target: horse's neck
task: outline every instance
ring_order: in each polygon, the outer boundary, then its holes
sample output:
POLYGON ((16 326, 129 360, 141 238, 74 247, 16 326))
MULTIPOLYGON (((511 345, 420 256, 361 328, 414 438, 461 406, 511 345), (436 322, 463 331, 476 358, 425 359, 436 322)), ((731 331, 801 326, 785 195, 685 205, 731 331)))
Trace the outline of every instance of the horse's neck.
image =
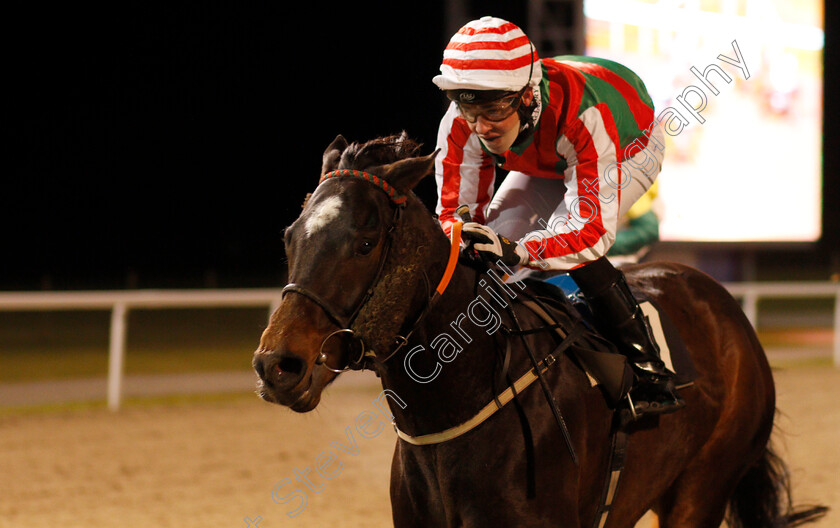
POLYGON ((398 356, 394 357, 382 374, 383 388, 391 390, 395 399, 390 403, 398 426, 409 434, 425 434, 446 429, 467 420, 493 398, 493 375, 502 338, 497 332, 503 316, 500 306, 492 302, 486 292, 475 289, 481 281, 476 271, 459 264, 446 291, 398 356))

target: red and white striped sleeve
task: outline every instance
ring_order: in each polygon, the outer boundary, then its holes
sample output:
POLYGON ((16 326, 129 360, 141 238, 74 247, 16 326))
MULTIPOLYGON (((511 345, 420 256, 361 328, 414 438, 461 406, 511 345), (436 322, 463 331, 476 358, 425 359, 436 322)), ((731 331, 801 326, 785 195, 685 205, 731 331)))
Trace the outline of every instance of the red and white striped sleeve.
POLYGON ((568 161, 568 168, 564 173, 567 190, 563 198, 567 214, 561 217, 553 216, 543 229, 529 233, 521 240, 531 256, 530 267, 570 270, 605 255, 614 241, 618 222, 619 194, 606 180, 621 181, 621 175, 613 172, 621 170, 618 160, 621 152, 617 130, 610 110, 604 102, 588 108, 567 128, 557 144, 557 151, 568 161))
POLYGON ((468 205, 474 222, 484 223, 486 208, 494 194, 495 166, 491 157, 483 151, 477 137, 471 133, 465 120, 461 117, 456 105, 452 103, 441 121, 438 133, 437 146, 440 150, 435 162, 435 172, 438 194, 436 210, 440 224, 448 235, 452 225, 457 220, 454 215, 456 209, 461 205, 468 205))

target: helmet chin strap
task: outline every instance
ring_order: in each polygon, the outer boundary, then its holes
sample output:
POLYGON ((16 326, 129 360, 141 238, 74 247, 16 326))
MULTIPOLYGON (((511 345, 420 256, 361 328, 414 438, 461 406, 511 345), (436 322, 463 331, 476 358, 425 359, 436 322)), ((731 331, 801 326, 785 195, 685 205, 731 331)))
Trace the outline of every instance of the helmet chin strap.
POLYGON ((532 90, 534 97, 531 103, 526 108, 523 104, 516 110, 520 120, 520 128, 519 133, 513 144, 517 144, 525 140, 534 133, 541 111, 541 98, 538 94, 538 90, 532 90))
MULTIPOLYGON (((542 104, 542 99, 539 84, 530 87, 532 99, 531 103, 527 105, 520 105, 517 109, 517 113, 520 119, 520 129, 519 134, 514 142, 515 145, 528 138, 534 131, 537 123, 541 114, 542 104)), ((529 78, 526 84, 526 89, 530 84, 533 77, 534 61, 534 48, 533 43, 529 42, 531 50, 531 69, 529 73, 529 78)))

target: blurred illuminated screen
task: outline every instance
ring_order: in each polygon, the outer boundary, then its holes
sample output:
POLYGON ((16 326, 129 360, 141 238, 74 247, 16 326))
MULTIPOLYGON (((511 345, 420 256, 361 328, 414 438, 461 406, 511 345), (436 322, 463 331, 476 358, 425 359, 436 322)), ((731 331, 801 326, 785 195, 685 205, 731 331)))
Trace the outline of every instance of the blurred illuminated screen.
POLYGON ((661 115, 668 107, 680 112, 682 120, 674 115, 672 133, 666 134, 666 155, 659 181, 657 208, 661 218, 660 234, 663 241, 814 241, 821 236, 823 3, 815 0, 707 0, 681 1, 585 0, 587 54, 617 60, 639 73, 652 96, 661 124, 674 114, 661 115), (736 42, 749 75, 717 57, 738 58, 732 42, 736 42), (706 96, 706 107, 699 111, 702 123, 677 99, 688 89, 682 101, 699 110, 703 102, 698 89, 706 96), (690 69, 698 70, 719 93, 715 95, 690 69), (732 79, 729 83, 708 65, 717 64, 732 79))

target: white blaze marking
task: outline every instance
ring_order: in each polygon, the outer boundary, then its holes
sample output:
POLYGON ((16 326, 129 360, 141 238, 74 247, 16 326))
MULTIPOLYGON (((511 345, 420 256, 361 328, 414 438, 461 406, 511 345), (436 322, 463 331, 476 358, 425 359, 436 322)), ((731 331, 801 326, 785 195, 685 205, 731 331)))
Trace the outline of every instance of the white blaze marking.
POLYGON ((305 229, 308 237, 328 224, 338 216, 342 203, 340 196, 332 196, 322 201, 308 217, 305 223, 305 229))

